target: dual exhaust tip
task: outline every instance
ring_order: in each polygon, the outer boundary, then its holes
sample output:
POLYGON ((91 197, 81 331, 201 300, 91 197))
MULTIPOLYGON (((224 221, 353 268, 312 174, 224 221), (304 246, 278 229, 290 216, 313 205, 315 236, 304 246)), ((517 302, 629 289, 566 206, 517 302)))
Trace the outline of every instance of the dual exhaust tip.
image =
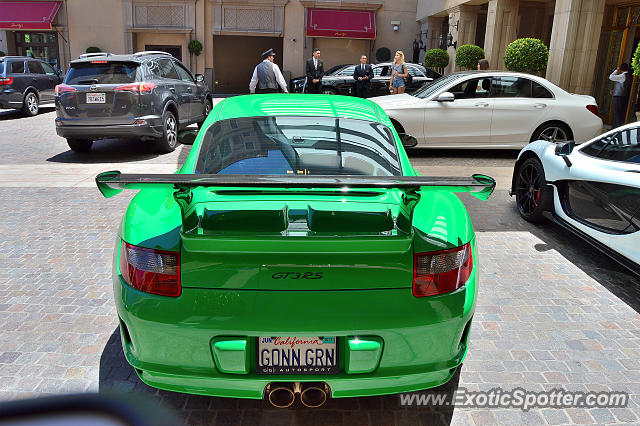
POLYGON ((330 395, 330 391, 329 387, 326 383, 316 382, 303 383, 299 382, 291 382, 287 383, 272 383, 267 386, 265 390, 267 398, 273 407, 286 408, 292 405, 295 401, 296 395, 300 395, 300 401, 305 407, 312 408, 317 408, 322 406, 326 402, 330 395))

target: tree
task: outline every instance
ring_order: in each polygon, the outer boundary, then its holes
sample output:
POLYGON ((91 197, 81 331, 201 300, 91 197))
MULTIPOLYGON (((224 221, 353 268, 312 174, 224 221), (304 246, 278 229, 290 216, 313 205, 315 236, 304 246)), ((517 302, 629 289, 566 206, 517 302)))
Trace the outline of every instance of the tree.
POLYGON ((429 49, 425 54, 424 59, 424 63, 425 67, 439 69, 445 68, 449 63, 450 58, 448 53, 442 49, 429 49))
POLYGON ((548 49, 541 40, 533 38, 522 38, 514 41, 508 45, 504 57, 504 63, 507 69, 511 71, 531 73, 532 74, 541 74, 546 68, 549 55, 548 49))
POLYGON ((485 58, 485 54, 484 50, 480 47, 476 45, 470 44, 466 44, 459 47, 456 52, 455 64, 459 67, 469 69, 476 69, 479 60, 485 58))

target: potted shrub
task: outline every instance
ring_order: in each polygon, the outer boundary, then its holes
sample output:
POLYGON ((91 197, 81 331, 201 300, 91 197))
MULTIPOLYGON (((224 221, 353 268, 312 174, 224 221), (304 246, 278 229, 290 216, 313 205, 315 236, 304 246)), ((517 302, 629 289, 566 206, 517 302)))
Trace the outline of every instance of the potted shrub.
POLYGON ((448 52, 442 49, 431 49, 426 52, 424 58, 424 66, 435 70, 441 74, 443 73, 443 70, 449 63, 450 58, 448 52))
MULTIPOLYGON (((633 72, 634 77, 640 77, 640 43, 634 53, 632 58, 631 65, 633 72)), ((638 122, 640 120, 640 100, 636 94, 635 110, 635 114, 638 122)))
POLYGON ((94 46, 90 46, 89 48, 88 46, 85 52, 86 53, 98 53, 103 51, 99 48, 94 46))
MULTIPOLYGON (((202 44, 199 40, 194 39, 189 42, 188 46, 187 46, 189 51, 191 54, 196 56, 196 63, 195 61, 196 67, 195 67, 197 70, 197 58, 200 54, 203 48, 202 44)), ((194 72, 196 72, 195 69, 194 72)))
POLYGON ((382 48, 377 49, 375 54, 377 62, 386 62, 390 61, 391 57, 391 50, 385 47, 380 47, 382 48))
POLYGON ((484 50, 480 47, 476 45, 470 44, 466 44, 459 47, 456 52, 455 64, 459 67, 469 69, 477 69, 478 61, 485 58, 485 54, 484 50))
POLYGON ((549 53, 548 49, 541 40, 533 38, 522 38, 514 41, 507 46, 504 58, 504 63, 506 68, 511 71, 524 72, 532 74, 541 75, 545 69, 548 61, 549 53))

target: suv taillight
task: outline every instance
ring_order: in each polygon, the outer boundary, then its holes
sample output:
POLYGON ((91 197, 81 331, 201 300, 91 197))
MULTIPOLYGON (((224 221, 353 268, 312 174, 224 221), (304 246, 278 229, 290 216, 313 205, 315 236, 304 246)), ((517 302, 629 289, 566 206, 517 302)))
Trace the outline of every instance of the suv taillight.
POLYGON ((414 254, 414 263, 413 296, 418 297, 433 296, 453 291, 464 285, 469 278, 473 269, 473 257, 470 242, 460 247, 440 251, 414 254))
POLYGON ((181 294, 180 271, 180 252, 156 250, 134 246, 122 241, 120 253, 120 271, 125 281, 133 287, 141 291, 149 293, 167 296, 177 297, 181 294))
POLYGON ((11 85, 13 82, 13 77, 0 77, 0 85, 11 85))
POLYGON ((61 84, 55 86, 55 94, 58 95, 62 93, 73 92, 77 91, 76 90, 75 88, 67 85, 61 84))
POLYGON ((137 83, 118 86, 113 90, 118 91, 128 91, 136 93, 151 93, 153 89, 158 86, 154 83, 142 82, 141 83, 137 83))

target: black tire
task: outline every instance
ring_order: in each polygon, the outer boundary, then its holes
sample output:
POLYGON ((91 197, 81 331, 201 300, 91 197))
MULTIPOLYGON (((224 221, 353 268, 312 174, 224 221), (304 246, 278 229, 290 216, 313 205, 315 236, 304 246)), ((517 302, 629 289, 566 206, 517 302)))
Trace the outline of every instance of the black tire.
POLYGON ((551 122, 541 125, 533 134, 531 140, 532 142, 538 140, 545 140, 551 142, 560 144, 568 141, 572 139, 571 132, 569 128, 565 125, 561 123, 555 122, 551 122))
POLYGON ((515 184, 513 188, 516 196, 516 205, 521 216, 527 221, 537 223, 545 221, 543 213, 551 208, 553 200, 552 199, 553 194, 551 189, 546 182, 543 166, 537 158, 529 158, 522 163, 516 172, 515 184))
POLYGON ((38 97, 35 93, 31 91, 26 94, 23 101, 22 112, 25 116, 31 117, 37 115, 39 111, 39 101, 38 97))
POLYGON ((68 138, 67 141, 68 144, 71 149, 76 152, 88 152, 91 148, 93 144, 93 141, 88 139, 74 139, 68 138))
POLYGON ((158 150, 164 153, 169 153, 174 151, 177 145, 178 123, 173 112, 166 110, 163 115, 163 136, 156 139, 156 146, 158 150))
POLYGON ((339 92, 335 89, 331 87, 324 87, 323 86, 321 94, 333 95, 337 95, 338 93, 339 92))
POLYGON ((206 99, 204 107, 205 107, 204 116, 204 118, 202 122, 197 123, 197 125, 198 129, 202 128, 202 127, 208 116, 212 108, 212 102, 208 99, 206 99))

